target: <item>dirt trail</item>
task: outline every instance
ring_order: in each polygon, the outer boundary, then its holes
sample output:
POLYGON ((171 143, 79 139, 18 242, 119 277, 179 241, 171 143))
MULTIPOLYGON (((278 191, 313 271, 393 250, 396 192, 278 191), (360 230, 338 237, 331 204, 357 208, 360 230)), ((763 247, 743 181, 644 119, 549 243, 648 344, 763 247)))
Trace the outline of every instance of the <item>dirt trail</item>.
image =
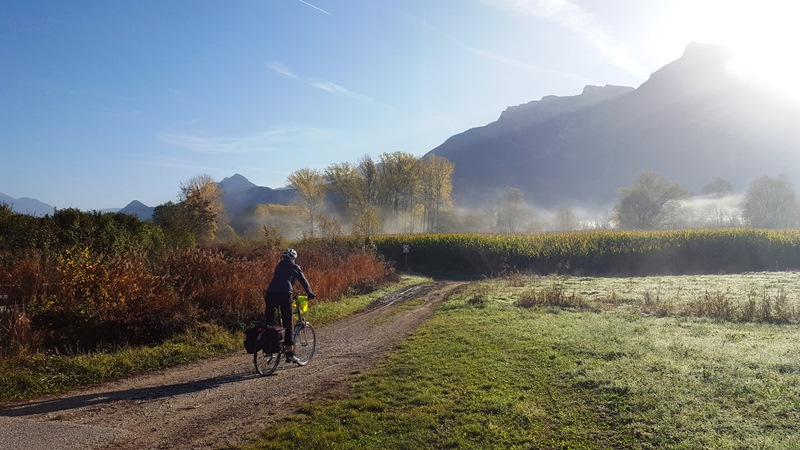
POLYGON ((367 310, 317 330, 318 347, 314 359, 308 366, 299 367, 282 363, 274 376, 260 377, 254 371, 251 356, 242 351, 238 353, 44 399, 21 403, 0 405, 0 449, 93 449, 216 448, 243 444, 256 437, 266 425, 293 412, 297 407, 345 388, 353 377, 372 368, 388 352, 434 313, 434 307, 445 299, 459 283, 438 282, 413 286, 379 299, 367 310), (403 307, 403 302, 422 298, 422 304, 412 307, 403 307))

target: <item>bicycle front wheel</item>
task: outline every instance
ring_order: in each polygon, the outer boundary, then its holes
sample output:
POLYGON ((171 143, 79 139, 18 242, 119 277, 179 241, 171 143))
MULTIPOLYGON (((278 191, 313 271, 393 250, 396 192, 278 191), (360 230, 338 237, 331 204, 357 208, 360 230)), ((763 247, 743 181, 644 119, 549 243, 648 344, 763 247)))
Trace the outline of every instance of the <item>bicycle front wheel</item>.
POLYGON ((298 364, 302 366, 306 365, 313 357, 315 352, 316 346, 315 329, 309 322, 303 322, 296 324, 294 338, 295 344, 295 355, 298 360, 298 364))
POLYGON ((257 351, 253 357, 253 362, 257 372, 262 376, 270 375, 275 372, 280 362, 280 353, 265 353, 261 351, 257 351))

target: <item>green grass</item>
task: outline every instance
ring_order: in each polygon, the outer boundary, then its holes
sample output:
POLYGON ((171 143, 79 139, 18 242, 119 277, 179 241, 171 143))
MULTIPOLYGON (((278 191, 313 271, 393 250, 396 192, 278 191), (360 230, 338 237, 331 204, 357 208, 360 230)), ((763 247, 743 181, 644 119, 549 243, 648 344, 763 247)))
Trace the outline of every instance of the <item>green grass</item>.
POLYGON ((403 275, 399 282, 385 285, 374 291, 368 294, 357 296, 343 298, 335 302, 325 303, 318 303, 313 300, 310 301, 310 306, 308 311, 305 315, 306 319, 316 326, 324 325, 348 316, 352 314, 363 310, 379 298, 392 292, 414 285, 432 281, 426 277, 411 275, 403 275))
POLYGON ((19 400, 50 394, 133 375, 152 370, 156 370, 198 360, 234 350, 241 347, 241 340, 237 334, 212 325, 201 325, 196 328, 159 345, 151 347, 125 348, 115 352, 98 352, 67 356, 39 353, 0 359, 0 401, 19 400))
POLYGON ((551 301, 557 300, 580 307, 606 310, 624 307, 636 312, 666 316, 705 317, 741 322, 800 323, 800 285, 797 272, 760 272, 731 275, 713 275, 658 276, 625 278, 558 277, 529 277, 518 275, 504 280, 510 292, 522 298, 549 296, 551 301))
MULTIPOLYGON (((174 366, 242 349, 243 333, 229 331, 217 326, 204 324, 160 345, 145 347, 130 347, 111 352, 95 352, 76 355, 60 355, 37 353, 0 359, 0 401, 22 400, 60 392, 83 386, 100 383, 145 372, 174 366)), ((397 289, 431 280, 426 278, 406 276, 400 282, 384 286, 370 294, 354 297, 347 297, 338 302, 318 303, 312 302, 306 317, 316 325, 323 325, 363 309, 379 297, 397 289)))
MULTIPOLYGON (((296 415, 267 429, 255 448, 458 448, 800 448, 800 346, 797 325, 728 321, 687 316, 654 316, 623 302, 615 308, 517 307, 521 293, 567 279, 519 279, 475 283, 445 303, 437 314, 374 371, 359 378, 347 395, 302 407, 296 415)), ((686 281, 661 277, 662 293, 672 299, 677 291, 663 287, 670 284, 685 291, 686 281)), ((603 289, 604 279, 581 279, 581 286, 591 292, 603 289)), ((710 277, 697 281, 697 287, 721 280, 710 277)), ((625 283, 645 282, 649 280, 614 280, 625 283)), ((766 273, 760 281, 775 281, 766 273)))

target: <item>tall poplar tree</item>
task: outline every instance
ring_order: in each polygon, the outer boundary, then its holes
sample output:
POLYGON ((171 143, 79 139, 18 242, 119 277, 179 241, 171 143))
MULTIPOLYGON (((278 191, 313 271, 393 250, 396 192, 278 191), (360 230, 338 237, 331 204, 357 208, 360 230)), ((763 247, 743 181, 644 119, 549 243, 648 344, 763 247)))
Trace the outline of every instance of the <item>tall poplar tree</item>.
POLYGON ((288 186, 297 191, 299 199, 299 205, 307 215, 309 223, 309 227, 308 231, 310 236, 316 235, 316 222, 322 211, 326 194, 325 176, 319 170, 303 168, 290 174, 287 179, 288 186))
POLYGON ((445 158, 431 155, 422 160, 420 165, 419 188, 422 205, 424 209, 424 232, 439 232, 439 216, 441 211, 452 205, 452 177, 454 170, 454 164, 445 158))

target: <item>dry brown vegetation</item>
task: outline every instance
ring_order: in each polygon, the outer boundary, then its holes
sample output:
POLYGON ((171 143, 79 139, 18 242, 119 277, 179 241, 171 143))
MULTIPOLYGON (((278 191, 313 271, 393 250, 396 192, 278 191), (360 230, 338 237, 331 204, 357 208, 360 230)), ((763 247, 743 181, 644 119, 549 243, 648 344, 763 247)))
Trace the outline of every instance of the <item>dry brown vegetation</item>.
MULTIPOLYGON (((6 353, 18 353, 27 349, 41 349, 69 352, 89 350, 104 346, 150 343, 165 339, 198 323, 215 323, 234 330, 262 317, 264 308, 262 293, 280 256, 280 249, 250 245, 226 245, 222 246, 170 250, 158 256, 132 253, 128 255, 110 257, 86 248, 71 247, 55 252, 31 250, 18 255, 7 252, 0 254, 0 285, 4 286, 0 316, 0 340, 6 353)), ((368 248, 353 246, 332 251, 322 243, 301 243, 297 247, 301 255, 298 261, 303 267, 320 301, 332 301, 351 290, 367 290, 383 282, 393 274, 392 268, 368 248)))

